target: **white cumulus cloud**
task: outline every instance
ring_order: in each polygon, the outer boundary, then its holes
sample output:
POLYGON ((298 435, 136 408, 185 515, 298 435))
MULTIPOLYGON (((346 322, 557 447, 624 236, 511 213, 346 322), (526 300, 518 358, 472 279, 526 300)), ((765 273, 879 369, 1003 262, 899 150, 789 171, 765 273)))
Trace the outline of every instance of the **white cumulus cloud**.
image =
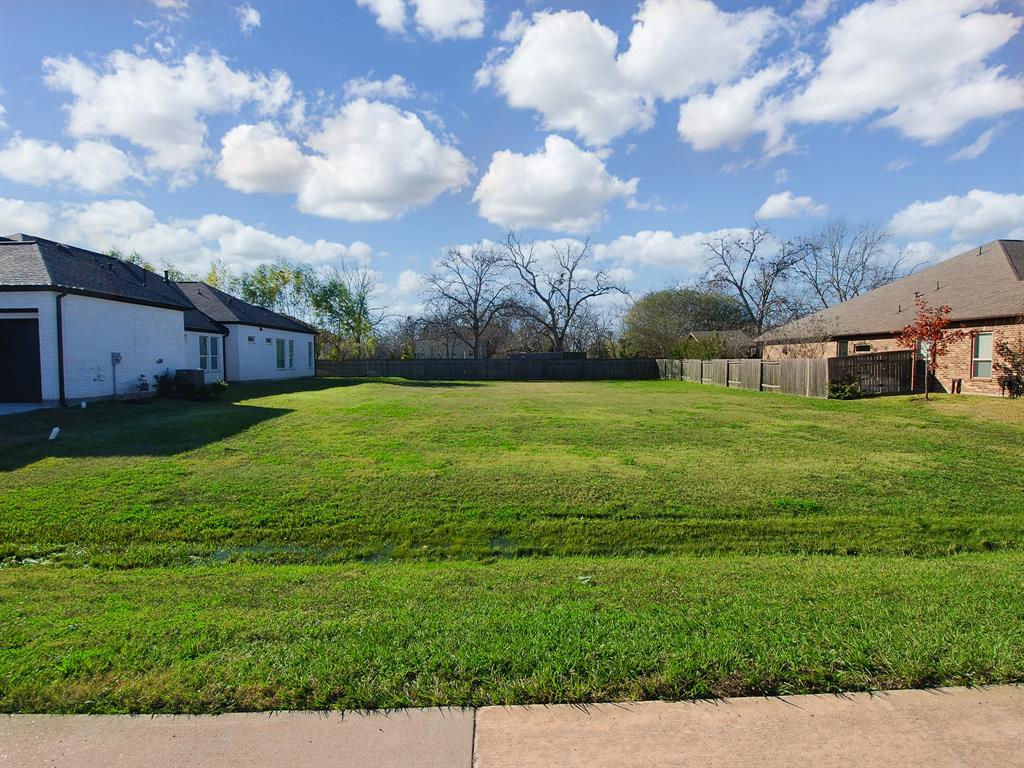
POLYGON ((480 215, 489 221, 505 227, 538 227, 575 233, 586 232, 598 226, 603 218, 605 206, 615 198, 634 199, 639 179, 622 180, 609 173, 603 161, 597 154, 583 150, 567 139, 549 134, 542 149, 532 154, 523 154, 505 150, 494 152, 489 167, 475 191, 473 199, 479 206, 480 215))
POLYGON ((53 218, 53 209, 49 204, 8 198, 0 198, 0 236, 19 233, 40 235, 51 230, 53 218))
POLYGON ((648 0, 639 7, 624 51, 615 32, 583 11, 539 11, 527 20, 515 13, 475 77, 477 87, 492 86, 512 107, 533 110, 546 130, 571 131, 590 145, 603 145, 630 131, 646 131, 653 123, 657 101, 680 101, 678 135, 698 150, 741 147, 750 136, 764 134, 766 155, 775 156, 797 148, 790 128, 801 124, 848 123, 868 119, 925 144, 946 140, 966 124, 1024 108, 1024 78, 990 59, 1020 31, 1024 18, 995 8, 991 0, 948 0, 939 4, 898 0, 874 0, 848 10, 828 28, 823 55, 798 50, 812 39, 799 30, 831 15, 834 5, 826 0, 809 0, 786 20, 767 7, 737 10, 701 0, 648 0), (766 47, 785 33, 797 47, 763 58, 766 47))
POLYGON ((1023 19, 1008 13, 985 12, 992 4, 983 0, 954 0, 938 3, 875 1, 854 8, 829 30, 826 55, 806 89, 794 98, 789 110, 793 120, 804 122, 832 122, 856 120, 883 112, 875 124, 897 129, 906 136, 931 144, 946 138, 972 120, 986 118, 1024 107, 1024 78, 1007 75, 1003 66, 986 64, 986 60, 1019 32, 1023 19))
POLYGON ((0 232, 9 233, 20 231, 78 245, 101 252, 116 248, 124 252, 136 251, 146 259, 155 262, 164 260, 184 270, 204 272, 213 261, 221 260, 236 269, 251 269, 259 264, 281 258, 313 265, 345 260, 368 265, 374 249, 364 242, 356 241, 348 245, 322 239, 310 241, 291 235, 279 235, 230 217, 217 214, 208 214, 192 219, 173 219, 161 221, 152 210, 137 201, 127 200, 106 200, 83 204, 60 203, 56 205, 12 199, 0 199, 0 232))
POLYGON ((237 126, 224 137, 217 175, 231 187, 244 192, 290 192, 296 194, 298 209, 306 213, 352 221, 380 221, 399 217, 411 208, 428 204, 444 192, 460 189, 468 183, 473 164, 454 147, 440 140, 426 128, 418 116, 384 103, 357 99, 344 105, 335 115, 326 118, 306 142, 308 152, 269 123, 237 126))
POLYGON ((721 85, 711 93, 694 96, 680 106, 677 128, 679 135, 698 151, 728 146, 737 150, 750 135, 760 132, 766 134, 765 148, 768 155, 778 154, 789 147, 785 139, 785 119, 779 96, 772 96, 772 90, 794 73, 806 68, 808 60, 801 58, 790 63, 770 66, 734 83, 721 85))
POLYGON ((493 58, 477 73, 476 84, 480 86, 492 83, 512 107, 530 109, 540 113, 544 129, 574 132, 590 145, 604 144, 629 130, 646 130, 653 123, 654 105, 650 97, 637 91, 623 76, 616 61, 618 38, 615 32, 581 11, 562 11, 557 13, 543 12, 535 14, 512 53, 493 58))
POLYGON ((1024 195, 972 189, 965 196, 951 195, 935 201, 916 201, 895 214, 888 225, 895 235, 911 237, 926 236, 947 233, 954 239, 960 241, 975 242, 981 238, 1005 237, 1015 228, 1024 227, 1024 195))
POLYGON ((729 228, 710 232, 696 232, 678 235, 666 230, 652 231, 646 230, 630 235, 624 235, 606 244, 599 244, 594 247, 595 257, 599 260, 610 260, 622 265, 638 265, 677 268, 689 271, 698 271, 704 266, 706 259, 705 243, 721 238, 740 237, 748 232, 744 229, 729 228))
POLYGON ((406 31, 410 9, 418 32, 422 35, 436 41, 448 39, 468 39, 481 37, 484 31, 485 7, 484 0, 398 0, 357 0, 358 5, 368 8, 375 15, 378 26, 392 33, 402 33, 406 31))
POLYGON ((100 64, 92 67, 72 56, 44 59, 45 82, 51 89, 72 93, 73 99, 66 107, 68 115, 68 132, 74 137, 118 137, 148 151, 145 160, 149 170, 169 172, 179 184, 194 180, 196 167, 211 155, 206 143, 207 129, 204 116, 222 113, 235 113, 245 105, 252 105, 260 115, 273 115, 292 99, 291 81, 280 71, 267 75, 234 70, 217 53, 206 56, 193 53, 176 62, 164 62, 116 50, 100 64))
POLYGON ((806 215, 819 217, 827 215, 828 209, 827 205, 819 203, 809 196, 797 196, 788 190, 783 192, 770 195, 755 213, 755 218, 762 219, 769 219, 792 218, 806 215))
POLYGON ((639 89, 667 100, 681 98, 701 87, 729 81, 739 74, 778 24, 774 12, 767 8, 726 12, 711 2, 700 0, 681 2, 673 0, 646 0, 635 15, 628 49, 619 58, 619 65, 625 77, 639 89))
POLYGON ((138 165, 129 155, 105 141, 80 141, 70 150, 54 142, 42 141, 14 136, 0 152, 0 175, 17 182, 37 186, 53 184, 69 184, 93 193, 109 192, 117 188, 127 179, 140 177, 138 165))
POLYGON ((774 13, 766 8, 732 13, 720 10, 714 3, 696 0, 685 3, 647 0, 635 15, 628 48, 620 54, 617 33, 582 11, 535 12, 528 23, 519 17, 513 17, 502 36, 506 42, 517 42, 513 49, 496 48, 476 76, 477 87, 493 85, 512 107, 536 110, 545 129, 572 131, 589 144, 602 145, 631 130, 644 131, 653 124, 656 98, 671 100, 693 93, 704 86, 724 83, 740 73, 771 34, 777 22, 774 13))

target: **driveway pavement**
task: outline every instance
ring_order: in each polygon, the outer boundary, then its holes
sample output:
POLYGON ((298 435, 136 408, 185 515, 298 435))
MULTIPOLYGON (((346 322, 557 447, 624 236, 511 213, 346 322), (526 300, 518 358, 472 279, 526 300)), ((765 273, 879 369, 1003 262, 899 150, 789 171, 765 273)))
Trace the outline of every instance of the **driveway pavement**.
POLYGON ((801 696, 689 702, 653 702, 572 706, 410 710, 378 714, 304 712, 210 716, 0 716, 0 767, 71 766, 78 768, 166 767, 274 768, 337 766, 348 768, 530 768, 613 767, 675 768, 711 766, 771 768, 785 766, 901 766, 957 767, 1024 766, 1024 685, 977 689, 947 689, 833 696, 801 696))
POLYGON ((0 402, 0 416, 4 415, 20 413, 51 407, 40 403, 4 403, 0 402))

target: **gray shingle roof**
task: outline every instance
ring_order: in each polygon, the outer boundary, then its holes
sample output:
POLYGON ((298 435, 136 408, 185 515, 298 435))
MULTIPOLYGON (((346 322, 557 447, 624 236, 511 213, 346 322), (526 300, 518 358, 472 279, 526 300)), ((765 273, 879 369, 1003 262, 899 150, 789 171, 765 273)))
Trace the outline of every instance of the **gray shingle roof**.
POLYGON ((770 344, 826 337, 833 338, 862 335, 896 334, 913 321, 915 295, 920 292, 931 306, 946 304, 951 307, 950 320, 958 321, 1024 317, 1024 240, 996 240, 847 301, 767 332, 758 337, 759 342, 770 344))
POLYGON ((307 333, 317 333, 316 329, 294 318, 249 303, 202 282, 181 282, 177 284, 188 300, 201 312, 218 323, 227 324, 237 323, 307 333))
POLYGON ((177 309, 184 313, 184 327, 188 330, 225 333, 225 329, 195 309, 175 283, 139 266, 105 255, 35 236, 16 234, 0 238, 0 290, 58 290, 110 299, 177 309))
POLYGON ((0 241, 0 286, 19 289, 28 288, 61 289, 111 298, 184 310, 188 308, 188 304, 173 283, 152 272, 112 257, 38 237, 21 234, 7 236, 0 241))

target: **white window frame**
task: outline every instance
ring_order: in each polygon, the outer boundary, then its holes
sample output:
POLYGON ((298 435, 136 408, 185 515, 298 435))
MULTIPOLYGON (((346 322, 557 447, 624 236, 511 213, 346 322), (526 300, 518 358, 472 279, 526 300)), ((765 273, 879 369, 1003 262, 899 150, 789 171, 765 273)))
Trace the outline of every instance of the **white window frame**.
POLYGON ((287 361, 286 354, 285 339, 279 338, 275 340, 274 348, 275 352, 275 362, 277 370, 285 370, 287 361))
POLYGON ((308 341, 307 346, 308 366, 310 369, 314 368, 314 341, 308 341))
POLYGON ((215 336, 199 335, 199 369, 206 371, 217 371, 221 368, 219 364, 221 355, 220 351, 219 336, 215 336))
POLYGON ((289 370, 294 370, 295 367, 294 362, 294 339, 288 339, 287 342, 288 358, 287 358, 289 370))
POLYGON ((257 343, 256 342, 256 337, 251 335, 247 337, 247 339, 248 343, 253 344, 257 343))
POLYGON ((971 378, 980 379, 992 379, 993 347, 993 332, 978 332, 973 335, 971 342, 971 378), (979 352, 978 347, 979 341, 982 336, 987 336, 989 341, 988 357, 978 357, 979 352), (988 363, 988 375, 978 375, 978 363, 988 363))

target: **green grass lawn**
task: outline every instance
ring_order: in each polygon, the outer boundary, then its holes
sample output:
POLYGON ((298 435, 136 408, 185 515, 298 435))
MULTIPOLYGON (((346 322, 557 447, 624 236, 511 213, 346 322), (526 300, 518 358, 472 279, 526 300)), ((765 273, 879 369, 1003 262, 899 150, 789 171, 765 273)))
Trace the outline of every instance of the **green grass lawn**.
POLYGON ((429 383, 392 380, 325 380, 287 385, 234 386, 224 402, 113 403, 0 418, 0 711, 214 711, 292 707, 508 703, 819 691, 1024 680, 1024 403, 976 398, 819 401, 667 381, 580 383, 429 383), (58 441, 45 440, 53 425, 63 427, 58 441))

